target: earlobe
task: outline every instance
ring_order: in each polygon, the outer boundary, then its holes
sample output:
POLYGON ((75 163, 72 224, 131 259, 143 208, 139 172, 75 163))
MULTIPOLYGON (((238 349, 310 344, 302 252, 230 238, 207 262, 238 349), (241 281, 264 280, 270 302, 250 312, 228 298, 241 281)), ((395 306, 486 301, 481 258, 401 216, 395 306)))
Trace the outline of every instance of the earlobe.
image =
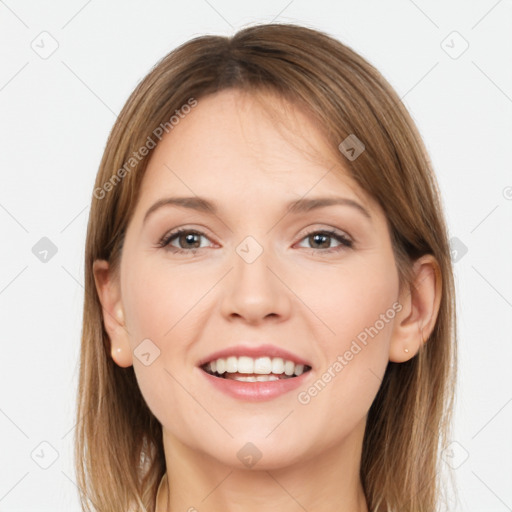
POLYGON ((120 367, 127 367, 132 365, 133 361, 129 337, 125 324, 125 316, 120 293, 120 287, 117 278, 111 274, 108 261, 102 260, 96 260, 93 265, 93 273, 99 299, 102 306, 103 323, 110 340, 111 350, 111 357, 120 367))
POLYGON ((422 345, 426 343, 434 328, 439 310, 442 292, 442 281, 439 266, 436 259, 432 255, 428 254, 418 259, 413 266, 414 276, 414 282, 409 286, 403 289, 399 300, 403 307, 399 314, 395 318, 395 322, 390 347, 389 360, 393 362, 404 362, 415 356, 422 345))
POLYGON ((118 366, 125 368, 131 366, 133 362, 132 354, 130 349, 126 347, 116 346, 111 342, 112 347, 111 350, 111 356, 118 366))

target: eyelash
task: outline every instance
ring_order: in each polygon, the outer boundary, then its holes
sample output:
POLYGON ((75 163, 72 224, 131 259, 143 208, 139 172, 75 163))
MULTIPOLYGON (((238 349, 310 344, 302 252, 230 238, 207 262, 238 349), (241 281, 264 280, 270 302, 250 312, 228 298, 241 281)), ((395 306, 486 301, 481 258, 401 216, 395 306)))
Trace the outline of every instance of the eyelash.
MULTIPOLYGON (((333 238, 341 244, 340 246, 316 250, 312 247, 311 250, 320 254, 330 254, 348 248, 353 248, 353 241, 344 235, 333 230, 327 230, 318 230, 307 233, 302 237, 300 241, 317 234, 321 234, 333 238)), ((164 248, 173 253, 190 253, 193 255, 199 250, 204 248, 202 247, 186 249, 177 248, 169 245, 171 241, 185 233, 207 237, 201 232, 190 229, 180 229, 165 235, 158 244, 158 248, 164 248)))

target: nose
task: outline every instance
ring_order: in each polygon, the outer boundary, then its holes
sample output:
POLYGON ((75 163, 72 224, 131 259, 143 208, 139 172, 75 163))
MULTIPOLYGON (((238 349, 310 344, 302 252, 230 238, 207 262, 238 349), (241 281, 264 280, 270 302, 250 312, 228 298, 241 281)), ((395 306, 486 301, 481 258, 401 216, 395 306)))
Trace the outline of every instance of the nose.
POLYGON ((268 251, 264 251, 253 261, 245 259, 237 252, 232 257, 233 269, 227 276, 222 300, 221 309, 223 316, 229 320, 239 318, 252 325, 256 325, 267 319, 273 319, 277 323, 290 317, 292 293, 279 274, 275 260, 269 256, 268 251))

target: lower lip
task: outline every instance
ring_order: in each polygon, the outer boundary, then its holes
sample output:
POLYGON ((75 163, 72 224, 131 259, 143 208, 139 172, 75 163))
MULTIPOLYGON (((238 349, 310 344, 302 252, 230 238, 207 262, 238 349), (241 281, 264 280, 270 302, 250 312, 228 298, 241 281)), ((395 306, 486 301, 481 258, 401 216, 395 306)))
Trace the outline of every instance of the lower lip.
POLYGON ((273 381, 257 382, 246 382, 217 377, 210 374, 199 368, 199 370, 215 388, 234 398, 246 401, 263 401, 272 399, 285 394, 295 389, 304 384, 312 370, 306 372, 297 377, 273 381))

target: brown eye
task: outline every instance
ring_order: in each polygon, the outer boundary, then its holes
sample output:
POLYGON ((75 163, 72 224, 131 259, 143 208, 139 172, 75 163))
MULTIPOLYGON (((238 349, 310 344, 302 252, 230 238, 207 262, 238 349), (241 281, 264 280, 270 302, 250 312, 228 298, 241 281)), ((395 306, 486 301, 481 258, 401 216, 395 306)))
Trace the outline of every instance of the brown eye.
POLYGON ((330 244, 331 238, 330 236, 323 233, 315 233, 317 234, 310 235, 308 238, 309 243, 314 247, 317 243, 318 244, 317 248, 329 248, 330 244))
POLYGON ((181 248, 195 248, 200 247, 200 240, 198 241, 201 235, 194 233, 181 233, 177 239, 181 248))
POLYGON ((207 239, 203 233, 192 230, 178 230, 167 235, 160 241, 159 246, 164 247, 173 252, 194 252, 199 249, 207 246, 201 244, 201 238, 207 239), (173 242, 177 241, 177 247, 173 242))
POLYGON ((301 240, 307 241, 309 247, 305 248, 319 249, 318 253, 328 253, 338 251, 344 248, 349 248, 353 247, 353 242, 349 238, 342 234, 334 231, 316 231, 308 234, 301 240), (333 240, 339 245, 332 247, 333 240))

